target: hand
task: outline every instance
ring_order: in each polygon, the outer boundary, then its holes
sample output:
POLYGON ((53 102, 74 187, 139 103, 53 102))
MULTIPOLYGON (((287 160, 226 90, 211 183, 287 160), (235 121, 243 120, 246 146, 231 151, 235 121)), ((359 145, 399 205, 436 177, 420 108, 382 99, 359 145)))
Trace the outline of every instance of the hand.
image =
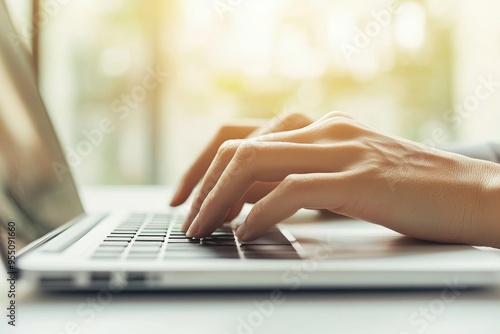
POLYGON ((500 198, 499 165, 433 149, 404 139, 379 133, 361 124, 344 113, 333 112, 306 127, 295 130, 261 135, 251 139, 226 141, 219 149, 204 177, 183 227, 189 227, 187 234, 194 237, 208 236, 223 223, 229 212, 239 204, 256 182, 278 183, 269 193, 256 202, 243 223, 237 230, 237 236, 242 240, 250 240, 258 237, 275 224, 292 215, 301 208, 324 209, 382 225, 409 236, 440 242, 500 245, 500 230, 496 211, 500 198))
MULTIPOLYGON (((171 206, 177 206, 185 202, 195 187, 204 175, 215 157, 220 146, 228 140, 235 139, 251 138, 267 134, 298 129, 307 126, 313 122, 302 114, 293 113, 291 114, 281 115, 262 125, 258 126, 254 124, 245 124, 227 125, 222 127, 201 154, 184 175, 170 203, 171 206)), ((274 189, 279 183, 256 182, 239 202, 228 214, 225 220, 230 221, 238 215, 244 203, 255 203, 274 189)), ((190 226, 184 225, 185 230, 190 226)))

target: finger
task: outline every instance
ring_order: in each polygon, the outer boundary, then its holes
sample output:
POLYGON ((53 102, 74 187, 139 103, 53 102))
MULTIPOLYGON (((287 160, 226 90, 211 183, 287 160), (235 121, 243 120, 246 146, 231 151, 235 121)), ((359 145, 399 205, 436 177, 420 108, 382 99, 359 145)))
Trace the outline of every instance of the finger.
POLYGON ((274 118, 264 126, 261 127, 255 130, 249 137, 256 137, 267 134, 286 131, 294 130, 306 127, 312 123, 311 119, 304 115, 299 113, 292 113, 286 114, 284 113, 274 118))
POLYGON ((224 221, 227 222, 231 221, 239 215, 245 203, 254 203, 259 201, 268 194, 275 188, 278 186, 279 182, 255 182, 246 193, 242 200, 240 201, 234 206, 230 209, 224 221))
POLYGON ((279 184, 279 182, 255 182, 248 190, 245 194, 244 197, 244 202, 247 203, 255 203, 264 197, 277 187, 279 184))
POLYGON ((279 182, 256 182, 247 192, 241 201, 240 201, 234 206, 230 209, 225 219, 224 218, 224 222, 229 222, 236 218, 240 213, 246 203, 254 203, 258 201, 264 197, 268 194, 275 188, 278 186, 279 182))
POLYGON ((208 196, 198 198, 195 217, 187 235, 199 237, 208 235, 219 226, 228 212, 244 195, 248 189, 255 181, 274 182, 283 180, 288 174, 295 174, 331 172, 336 172, 344 168, 349 162, 349 152, 352 148, 347 145, 333 144, 329 145, 328 151, 331 155, 325 157, 325 145, 307 145, 291 143, 259 142, 254 142, 238 148, 226 169, 222 173, 215 185, 210 184, 211 188, 200 189, 202 193, 206 193, 208 196))
POLYGON ((206 172, 216 154, 218 149, 225 141, 230 139, 245 138, 257 128, 255 125, 236 125, 234 126, 226 126, 220 129, 218 133, 191 166, 181 180, 170 203, 171 206, 177 206, 184 203, 200 180, 206 172))
POLYGON ((340 173, 318 174, 290 175, 283 180, 275 190, 254 205, 243 224, 237 229, 236 234, 239 239, 243 241, 249 241, 258 238, 274 225, 291 216, 301 208, 320 209, 326 208, 336 211, 342 211, 342 208, 349 199, 348 172, 342 172, 340 173))
MULTIPOLYGON (((259 127, 247 136, 262 141, 294 141, 290 138, 296 137, 297 141, 300 141, 297 133, 291 131, 302 129, 313 123, 307 116, 297 113, 293 113, 291 114, 281 115, 270 121, 267 125, 259 127), (267 135, 274 134, 277 132, 288 132, 287 134, 283 133, 278 136, 264 136, 267 135)), ((199 159, 205 163, 195 163, 194 167, 201 166, 196 173, 193 172, 189 173, 187 178, 190 184, 187 190, 186 198, 192 190, 207 171, 209 167, 209 160, 212 161, 220 147, 223 144, 218 141, 215 144, 210 146, 209 153, 199 159), (194 173, 197 177, 191 177, 194 173)), ((217 137, 220 138, 228 138, 223 142, 225 142, 233 138, 236 139, 242 139, 232 135, 223 133, 217 137)), ((186 201, 184 197, 182 201, 186 201)))
MULTIPOLYGON (((321 151, 326 147, 322 138, 328 138, 332 141, 342 144, 345 143, 348 155, 335 155, 335 162, 341 162, 348 157, 352 160, 352 157, 358 156, 358 161, 363 159, 363 154, 362 144, 356 141, 356 133, 361 131, 346 117, 334 113, 332 117, 324 120, 323 123, 313 123, 304 128, 264 135, 257 137, 252 140, 254 143, 267 142, 274 142, 294 143, 307 144, 302 146, 308 149, 312 143, 318 142, 321 151)), ((226 142, 218 154, 218 158, 216 158, 206 175, 191 208, 190 214, 183 225, 184 229, 190 227, 197 216, 206 197, 218 181, 239 145, 243 143, 250 147, 253 145, 248 141, 240 141, 238 142, 226 142), (229 156, 229 158, 222 156, 222 154, 229 156)), ((268 161, 275 163, 278 159, 269 156, 268 161)), ((251 150, 246 149, 244 153, 250 156, 253 154, 251 150)), ((193 233, 195 229, 193 227, 189 233, 193 233)), ((310 162, 309 167, 316 166, 310 162)), ((319 169, 312 172, 321 172, 319 169)), ((316 153, 312 149, 310 153, 316 153)), ((277 155, 284 152, 276 152, 277 155)), ((219 214, 225 214, 223 211, 219 214)), ((289 159, 290 155, 285 158, 289 159)))
MULTIPOLYGON (((305 128, 313 123, 311 119, 304 115, 299 113, 291 113, 277 116, 266 125, 258 127, 254 125, 240 126, 227 126, 222 128, 214 139, 195 162, 189 169, 182 179, 171 201, 170 205, 175 206, 182 204, 189 196, 196 185, 203 176, 207 170, 218 149, 223 142, 230 139, 239 139, 249 137, 256 137, 272 133, 296 130, 305 128)), ((342 117, 351 118, 349 115, 342 112, 335 111, 327 114, 322 119, 337 117, 342 117)), ((263 140, 268 140, 271 138, 263 138, 263 140)))
POLYGON ((330 112, 319 120, 313 123, 308 124, 304 127, 300 127, 286 131, 263 134, 254 139, 258 141, 287 141, 306 144, 324 142, 325 140, 336 141, 343 141, 355 139, 361 132, 362 128, 359 123, 347 114, 340 112, 330 112))
POLYGON ((246 193, 242 200, 238 202, 235 206, 232 207, 223 222, 229 222, 238 216, 246 203, 254 203, 260 200, 268 194, 275 188, 278 186, 279 182, 255 182, 246 193))
POLYGON ((242 209, 245 203, 254 203, 258 201, 264 197, 274 189, 280 182, 255 182, 250 188, 244 196, 242 200, 235 205, 235 206, 231 208, 227 216, 224 221, 227 222, 231 221, 238 216, 242 209))
POLYGON ((181 227, 181 229, 189 231, 191 225, 200 210, 205 199, 215 186, 226 167, 228 165, 236 151, 242 141, 240 140, 228 140, 220 146, 216 155, 207 171, 195 196, 194 197, 190 210, 184 222, 181 227))
POLYGON ((248 125, 226 126, 222 128, 216 136, 199 157, 193 164, 188 171, 183 177, 170 203, 171 206, 177 206, 184 203, 200 180, 206 172, 215 156, 219 147, 227 140, 234 139, 240 139, 250 137, 255 137, 266 134, 299 129, 311 124, 312 122, 307 116, 297 113, 279 115, 265 125, 258 127, 254 125, 248 125))
MULTIPOLYGON (((207 196, 216 184, 237 150, 244 141, 240 140, 228 140, 219 147, 217 154, 205 175, 198 190, 195 195, 189 212, 181 227, 184 230, 188 230, 200 210, 202 204, 207 196)), ((240 160, 245 161, 250 161, 254 159, 252 152, 248 152, 246 157, 240 154, 240 160)), ((283 140, 287 140, 289 138, 281 136, 283 140)), ((253 141, 258 139, 252 139, 253 141)))
POLYGON ((244 200, 241 200, 234 206, 230 209, 227 215, 224 220, 224 222, 229 222, 231 221, 239 215, 245 203, 244 200))

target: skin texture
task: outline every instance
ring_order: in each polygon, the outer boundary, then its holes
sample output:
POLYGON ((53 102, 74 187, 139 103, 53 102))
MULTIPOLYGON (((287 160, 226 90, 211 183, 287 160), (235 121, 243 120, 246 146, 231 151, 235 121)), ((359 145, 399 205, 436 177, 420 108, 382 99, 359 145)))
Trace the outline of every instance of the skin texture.
POLYGON ((245 221, 237 230, 237 236, 244 241, 257 238, 274 225, 289 217, 302 208, 321 209, 379 224, 409 236, 432 241, 500 247, 500 224, 498 212, 500 201, 500 166, 494 163, 478 160, 428 147, 408 140, 380 133, 362 124, 343 112, 332 112, 314 122, 299 114, 288 115, 260 128, 235 126, 223 128, 191 167, 182 180, 171 204, 175 206, 184 202, 201 179, 189 213, 183 226, 188 236, 201 237, 210 235, 215 229, 236 216, 245 202, 255 203, 245 221))

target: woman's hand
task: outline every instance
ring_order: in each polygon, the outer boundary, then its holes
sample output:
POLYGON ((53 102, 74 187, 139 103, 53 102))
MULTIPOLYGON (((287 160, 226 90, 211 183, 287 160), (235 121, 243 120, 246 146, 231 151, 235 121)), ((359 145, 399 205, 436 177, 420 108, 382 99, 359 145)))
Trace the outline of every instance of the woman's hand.
POLYGON ((251 139, 226 141, 218 150, 204 177, 184 226, 189 236, 198 237, 208 236, 225 221, 229 213, 237 207, 257 183, 273 184, 272 190, 255 203, 245 221, 237 230, 237 236, 242 240, 250 240, 258 237, 275 224, 292 215, 301 208, 324 209, 379 224, 409 236, 433 241, 482 245, 500 246, 500 226, 497 209, 500 205, 500 167, 493 163, 477 160, 427 147, 407 140, 379 133, 361 124, 344 113, 333 112, 305 127, 294 130, 261 135, 251 139))
MULTIPOLYGON (((301 114, 293 113, 278 116, 269 122, 259 126, 252 124, 243 124, 227 125, 222 127, 201 154, 191 166, 183 177, 171 201, 170 205, 177 206, 185 202, 195 187, 205 174, 222 144, 229 140, 258 137, 262 135, 284 131, 288 131, 302 128, 312 123, 311 119, 301 114)), ((278 183, 255 182, 240 200, 227 215, 225 220, 228 221, 236 217, 239 213, 244 203, 254 203, 264 197, 276 187, 278 183)), ((187 229, 190 225, 183 225, 187 229)))

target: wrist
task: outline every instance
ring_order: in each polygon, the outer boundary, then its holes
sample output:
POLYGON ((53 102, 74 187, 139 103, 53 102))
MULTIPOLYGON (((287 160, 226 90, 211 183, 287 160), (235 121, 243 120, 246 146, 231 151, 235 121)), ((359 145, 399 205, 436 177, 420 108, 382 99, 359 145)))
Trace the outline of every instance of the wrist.
POLYGON ((478 238, 476 241, 476 245, 500 248, 500 165, 492 163, 487 163, 486 173, 484 179, 484 191, 482 195, 483 196, 479 210, 477 225, 478 231, 478 238))

